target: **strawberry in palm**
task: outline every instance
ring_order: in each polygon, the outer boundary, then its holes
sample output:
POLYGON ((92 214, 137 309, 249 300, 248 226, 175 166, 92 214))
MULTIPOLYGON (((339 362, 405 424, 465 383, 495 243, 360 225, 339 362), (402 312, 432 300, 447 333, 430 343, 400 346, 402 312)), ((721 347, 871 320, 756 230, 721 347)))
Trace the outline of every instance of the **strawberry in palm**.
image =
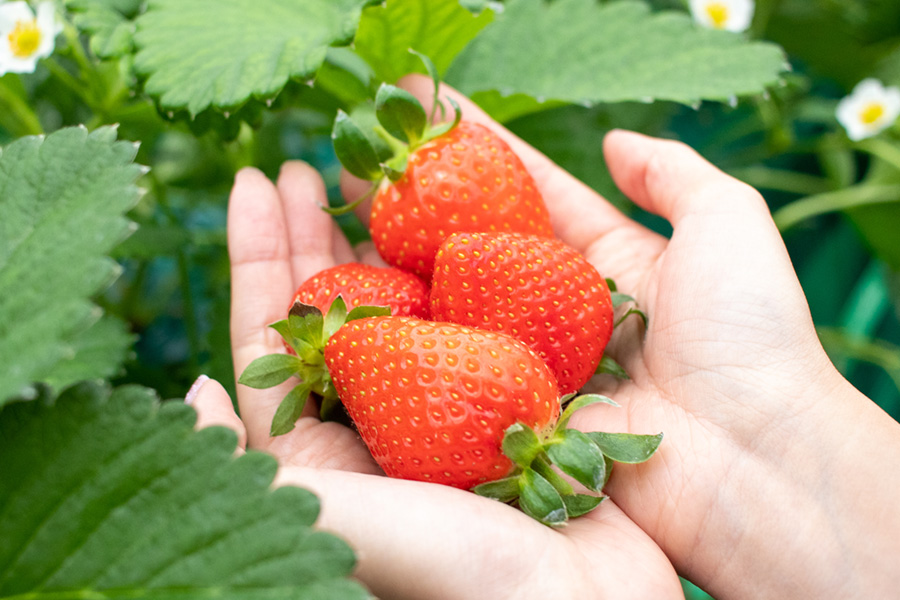
POLYGON ((430 299, 433 318, 506 333, 524 342, 545 360, 559 381, 562 393, 577 391, 596 371, 613 329, 613 307, 611 295, 606 282, 592 265, 577 251, 559 240, 511 233, 458 233, 448 237, 437 252, 430 299))

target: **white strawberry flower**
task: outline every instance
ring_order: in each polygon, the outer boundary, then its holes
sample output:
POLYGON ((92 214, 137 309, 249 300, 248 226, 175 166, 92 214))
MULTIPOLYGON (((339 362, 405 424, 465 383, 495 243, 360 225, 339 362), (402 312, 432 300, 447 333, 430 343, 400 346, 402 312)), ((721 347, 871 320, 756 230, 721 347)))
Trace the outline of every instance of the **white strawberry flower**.
POLYGON ((885 87, 881 81, 873 78, 869 78, 858 83, 851 93, 840 100, 836 112, 837 119, 845 129, 850 140, 856 141, 876 135, 894 123, 900 115, 900 88, 893 86, 885 87))
POLYGON ((742 32, 747 30, 751 24, 755 8, 755 0, 690 0, 689 7, 695 22, 704 27, 735 32, 742 32))
POLYGON ((25 1, 4 2, 0 1, 0 75, 10 72, 21 73, 33 72, 39 59, 48 57, 54 50, 56 36, 62 31, 62 23, 58 20, 53 2, 45 1, 39 4, 36 11, 25 1))

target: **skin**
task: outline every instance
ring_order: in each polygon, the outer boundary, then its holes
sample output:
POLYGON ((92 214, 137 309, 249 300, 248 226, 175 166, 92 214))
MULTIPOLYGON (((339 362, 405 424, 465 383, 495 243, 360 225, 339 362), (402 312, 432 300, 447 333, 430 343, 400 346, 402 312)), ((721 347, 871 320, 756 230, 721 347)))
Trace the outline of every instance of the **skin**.
MULTIPOLYGON (((900 426, 838 374, 818 342, 803 292, 763 199, 756 191, 720 172, 685 145, 622 131, 611 132, 603 142, 608 166, 618 186, 638 205, 669 220, 675 231, 669 240, 633 223, 595 193, 484 115, 478 108, 448 88, 441 89, 458 100, 466 117, 494 128, 511 144, 534 176, 549 206, 555 233, 636 298, 651 318, 648 330, 633 317, 615 333, 609 351, 632 375, 627 382, 598 377, 589 386, 613 397, 622 408, 596 404, 575 414, 570 425, 585 430, 666 433, 658 454, 643 465, 617 465, 601 508, 557 531, 541 526, 509 507, 448 487, 384 478, 352 431, 306 414, 292 433, 272 440, 267 433, 272 416, 287 387, 256 391, 239 385, 240 421, 219 383, 207 381, 192 398, 201 426, 224 425, 237 430, 242 446, 271 452, 282 462, 278 483, 301 485, 319 494, 324 504, 319 526, 344 536, 359 552, 358 578, 380 597, 449 599, 506 597, 681 598, 677 571, 719 598, 889 597, 900 585, 894 562, 900 554, 900 513, 893 505, 900 492, 900 426)), ((308 165, 286 163, 275 186, 253 168, 238 173, 229 206, 229 244, 233 277, 232 338, 236 373, 263 354, 283 351, 279 337, 265 325, 279 319, 296 286, 318 270, 354 259, 379 262, 371 246, 351 248, 316 205, 326 200, 322 180, 308 165)), ((430 106, 431 81, 411 76, 401 84, 430 106)), ((348 179, 344 188, 349 199, 361 194, 360 183, 348 179)))

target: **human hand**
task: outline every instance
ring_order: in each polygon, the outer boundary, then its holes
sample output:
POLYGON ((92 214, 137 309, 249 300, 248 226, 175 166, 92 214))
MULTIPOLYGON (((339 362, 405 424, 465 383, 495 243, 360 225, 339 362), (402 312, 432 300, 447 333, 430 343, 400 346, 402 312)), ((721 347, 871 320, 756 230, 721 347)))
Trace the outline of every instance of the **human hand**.
MULTIPOLYGON (((301 485, 320 495, 323 509, 319 526, 342 535, 357 551, 360 561, 356 575, 378 595, 387 598, 443 599, 560 597, 683 598, 676 572, 658 547, 609 500, 593 512, 574 521, 561 531, 553 530, 500 503, 446 486, 385 478, 354 431, 339 424, 320 422, 311 405, 291 433, 271 439, 268 432, 275 410, 291 384, 260 391, 239 385, 238 400, 243 421, 235 416, 225 392, 215 382, 207 382, 190 397, 199 414, 199 426, 215 424, 233 427, 247 446, 273 453, 281 464, 277 483, 301 485)), ((284 351, 280 337, 266 325, 283 318, 297 285, 321 269, 350 260, 378 262, 371 244, 352 249, 318 204, 325 204, 325 190, 319 175, 307 165, 295 162, 285 164, 275 186, 256 170, 246 169, 238 174, 229 204, 229 248, 232 264, 232 343, 237 374, 259 356, 284 351)))

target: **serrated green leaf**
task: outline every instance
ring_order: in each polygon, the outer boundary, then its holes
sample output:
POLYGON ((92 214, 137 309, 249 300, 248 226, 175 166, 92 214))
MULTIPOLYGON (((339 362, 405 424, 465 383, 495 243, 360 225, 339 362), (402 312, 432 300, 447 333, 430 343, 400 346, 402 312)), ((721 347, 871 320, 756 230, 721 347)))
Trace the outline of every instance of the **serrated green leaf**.
POLYGON ((656 452, 663 438, 663 433, 652 435, 646 435, 623 433, 590 432, 586 434, 601 450, 605 456, 617 462, 634 464, 646 461, 656 452))
POLYGON ((635 0, 622 0, 601 4, 591 0, 558 0, 549 4, 539 0, 511 0, 490 25, 461 52, 446 73, 446 81, 468 95, 494 89, 504 95, 523 93, 539 100, 558 100, 587 105, 603 102, 665 100, 693 104, 702 99, 725 101, 735 96, 763 93, 766 87, 776 84, 785 66, 785 55, 779 47, 769 43, 748 41, 734 34, 696 27, 686 13, 672 11, 652 13, 646 3, 635 0))
POLYGON ((132 20, 140 10, 143 0, 65 0, 65 7, 73 13, 73 22, 77 28, 90 35, 90 48, 100 58, 115 58, 131 52, 133 48, 133 37, 134 25, 132 20))
POLYGON ((42 379, 57 390, 85 379, 106 379, 118 374, 128 356, 136 336, 130 332, 127 323, 116 317, 109 315, 105 315, 88 329, 74 336, 69 347, 72 352, 55 365, 48 375, 42 379))
POLYGON ((542 445, 535 431, 531 428, 520 423, 516 423, 506 429, 504 435, 502 442, 502 449, 504 454, 515 463, 523 467, 528 467, 542 450, 542 445))
POLYGON ((240 376, 238 382, 244 385, 257 389, 263 389, 279 385, 300 371, 303 365, 298 357, 288 354, 271 354, 260 357, 251 362, 240 376))
POLYGON ((231 110, 242 105, 251 97, 270 98, 278 94, 288 81, 312 78, 323 62, 328 46, 348 44, 353 38, 362 8, 369 0, 149 0, 146 12, 137 18, 135 69, 147 78, 145 90, 159 99, 160 106, 169 110, 187 109, 191 114, 196 114, 211 106, 231 110))
POLYGON ((317 498, 305 489, 289 488, 270 489, 278 465, 273 457, 254 451, 235 459, 236 435, 221 426, 194 431, 196 414, 181 402, 159 403, 150 390, 132 386, 113 391, 95 384, 83 384, 65 391, 54 404, 42 401, 10 404, 0 414, 0 454, 3 458, 3 476, 0 480, 0 597, 57 598, 219 598, 230 600, 306 598, 363 599, 368 594, 349 579, 355 560, 352 551, 342 540, 311 528, 320 510, 317 498))
POLYGON ((548 445, 546 450, 551 462, 590 490, 599 492, 605 479, 605 467, 604 456, 597 445, 585 434, 575 429, 568 429, 559 433, 557 438, 553 443, 548 445))
MULTIPOLYGON (((121 268, 105 255, 131 231, 124 215, 140 198, 135 182, 142 168, 132 163, 137 148, 131 143, 115 141, 116 129, 106 127, 89 134, 85 128, 62 129, 44 138, 26 137, 12 143, 0 152, 0 321, 0 404, 31 382, 46 379, 63 359, 74 361, 75 335, 86 329, 103 314, 88 299, 109 284, 118 274, 121 268)), ((79 374, 69 371, 68 378, 79 374)))
POLYGON ((363 180, 377 180, 382 176, 379 158, 370 140, 359 126, 343 111, 339 110, 335 119, 332 134, 332 140, 336 156, 347 171, 363 180))
POLYGON ((605 496, 595 496, 583 494, 576 494, 563 496, 563 500, 568 514, 571 519, 586 514, 597 507, 605 498, 605 496))
POLYGON ((522 510, 531 517, 547 525, 560 525, 566 522, 567 516, 565 505, 561 496, 554 486, 543 477, 531 469, 527 469, 522 473, 521 480, 519 502, 522 510))
POLYGON ((270 429, 270 436, 274 437, 285 434, 294 429, 296 422, 300 417, 308 399, 312 387, 307 383, 303 382, 294 387, 285 397, 279 405, 273 418, 270 429))
POLYGON ((424 73, 425 69, 420 59, 407 51, 413 49, 430 57, 439 73, 443 73, 454 58, 493 18, 492 10, 485 10, 475 17, 461 6, 457 0, 389 0, 385 4, 368 8, 363 13, 354 45, 357 51, 372 67, 378 79, 390 83, 409 73, 416 72, 424 73))
POLYGON ((382 84, 376 95, 376 116, 379 122, 390 135, 410 145, 415 145, 423 136, 428 120, 426 113, 420 102, 410 93, 400 88, 387 84, 382 84))

